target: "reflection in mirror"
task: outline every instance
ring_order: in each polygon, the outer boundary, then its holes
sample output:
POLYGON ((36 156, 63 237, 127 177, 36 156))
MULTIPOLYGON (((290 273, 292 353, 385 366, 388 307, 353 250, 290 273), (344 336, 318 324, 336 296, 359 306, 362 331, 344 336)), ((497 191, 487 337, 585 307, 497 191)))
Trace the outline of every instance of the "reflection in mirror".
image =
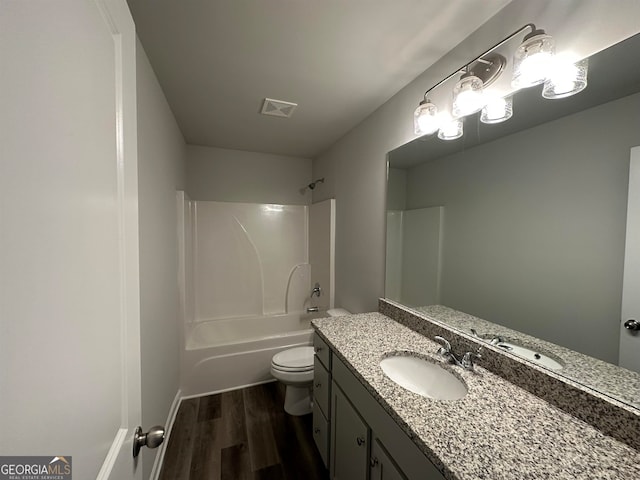
MULTIPOLYGON (((640 50, 640 34, 590 57, 589 85, 582 93, 558 101, 541 98, 541 86, 519 91, 514 97, 514 116, 507 122, 493 125, 480 123, 478 114, 465 118, 465 136, 449 143, 432 136, 420 138, 389 153, 386 296, 470 334, 501 335, 515 345, 542 350, 565 365, 556 372, 640 408, 640 374, 616 367, 618 363, 630 149, 640 144, 640 62, 635 61, 640 50)), ((635 349, 640 353, 640 335, 635 349)))

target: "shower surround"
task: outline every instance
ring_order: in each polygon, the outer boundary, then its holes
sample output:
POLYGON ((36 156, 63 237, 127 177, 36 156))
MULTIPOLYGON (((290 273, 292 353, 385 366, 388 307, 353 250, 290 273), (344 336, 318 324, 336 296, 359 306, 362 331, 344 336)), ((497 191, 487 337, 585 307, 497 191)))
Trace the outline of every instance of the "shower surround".
POLYGON ((178 192, 178 227, 180 254, 181 313, 183 318, 182 395, 198 395, 271 380, 269 369, 271 356, 281 350, 294 346, 311 344, 310 315, 306 314, 307 307, 318 306, 321 312, 312 317, 323 316, 322 312, 333 305, 333 247, 335 210, 334 199, 311 206, 192 201, 182 192, 178 192), (310 294, 312 282, 319 282, 323 288, 323 295, 311 304, 310 294), (310 215, 313 234, 323 240, 309 241, 310 215))

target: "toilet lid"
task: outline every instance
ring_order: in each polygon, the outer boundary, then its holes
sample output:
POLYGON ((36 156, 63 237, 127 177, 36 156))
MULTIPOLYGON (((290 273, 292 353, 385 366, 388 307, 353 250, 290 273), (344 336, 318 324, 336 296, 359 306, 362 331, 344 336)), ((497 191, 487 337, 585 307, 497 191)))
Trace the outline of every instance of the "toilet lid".
POLYGON ((297 371, 313 369, 314 358, 314 350, 312 346, 307 346, 303 347, 298 347, 282 351, 273 356, 272 364, 278 368, 289 371, 297 371))

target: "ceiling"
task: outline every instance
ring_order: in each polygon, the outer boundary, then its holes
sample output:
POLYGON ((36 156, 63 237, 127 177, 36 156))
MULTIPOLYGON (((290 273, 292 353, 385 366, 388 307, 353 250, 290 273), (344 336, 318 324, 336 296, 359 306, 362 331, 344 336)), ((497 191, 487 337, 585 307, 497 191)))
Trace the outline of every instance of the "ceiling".
POLYGON ((317 0, 128 0, 139 36, 187 143, 193 144, 311 158, 319 155, 506 5, 511 0, 485 0, 478 2, 463 0, 317 0), (290 119, 259 115, 265 97, 297 103, 297 107, 290 119))

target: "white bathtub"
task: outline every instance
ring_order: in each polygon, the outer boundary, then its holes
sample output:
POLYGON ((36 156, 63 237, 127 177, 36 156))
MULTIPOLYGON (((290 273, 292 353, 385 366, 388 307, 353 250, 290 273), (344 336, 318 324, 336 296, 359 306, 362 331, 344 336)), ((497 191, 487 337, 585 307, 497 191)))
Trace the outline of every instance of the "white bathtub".
POLYGON ((192 323, 186 326, 185 337, 185 348, 182 354, 182 395, 187 396, 198 395, 241 387, 271 380, 270 369, 271 358, 275 353, 291 347, 311 344, 313 331, 310 325, 310 319, 328 316, 324 311, 313 314, 285 314, 269 316, 234 318, 192 323))

